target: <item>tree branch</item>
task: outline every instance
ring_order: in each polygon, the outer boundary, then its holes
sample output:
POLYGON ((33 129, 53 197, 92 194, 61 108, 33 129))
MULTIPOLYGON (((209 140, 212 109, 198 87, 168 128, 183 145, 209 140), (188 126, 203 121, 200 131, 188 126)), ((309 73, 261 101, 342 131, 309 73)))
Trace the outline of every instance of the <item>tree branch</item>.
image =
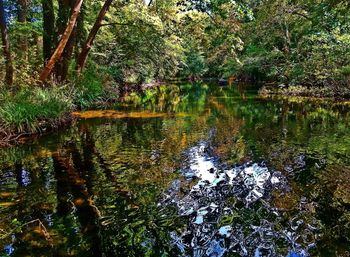
POLYGON ((111 23, 108 23, 100 24, 100 27, 107 26, 118 25, 122 25, 129 26, 127 25, 134 26, 136 25, 129 23, 122 23, 115 22, 111 23))

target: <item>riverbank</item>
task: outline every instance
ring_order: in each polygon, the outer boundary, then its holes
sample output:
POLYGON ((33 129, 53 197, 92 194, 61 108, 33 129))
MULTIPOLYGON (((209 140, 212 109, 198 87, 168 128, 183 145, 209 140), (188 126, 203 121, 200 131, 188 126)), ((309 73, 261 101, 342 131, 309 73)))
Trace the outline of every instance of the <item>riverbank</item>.
POLYGON ((58 88, 43 89, 41 88, 36 88, 32 90, 22 90, 16 93, 2 93, 0 97, 1 102, 0 107, 0 147, 26 142, 30 139, 38 135, 46 133, 72 123, 74 121, 74 117, 69 113, 76 108, 74 100, 64 89, 58 88))
POLYGON ((38 120, 38 126, 36 130, 32 131, 28 130, 28 131, 19 132, 17 128, 13 127, 14 128, 3 128, 3 124, 0 124, 0 147, 7 147, 13 145, 25 143, 36 138, 41 135, 54 131, 61 128, 72 124, 76 119, 71 113, 62 113, 59 117, 50 119, 45 119, 38 120))
POLYGON ((159 82, 143 84, 138 86, 129 84, 122 87, 115 85, 111 85, 95 78, 85 78, 81 81, 75 84, 68 84, 60 87, 52 86, 48 88, 35 87, 33 88, 24 88, 16 92, 4 91, 0 92, 0 148, 27 142, 36 137, 49 132, 71 124, 78 118, 72 113, 81 110, 98 109, 105 108, 119 101, 126 96, 136 92, 143 92, 153 87, 161 85, 159 82))
MULTIPOLYGON (((81 110, 103 109, 120 101, 124 101, 130 103, 143 102, 141 95, 144 95, 148 99, 158 92, 153 92, 152 89, 165 83, 158 82, 143 84, 137 86, 130 84, 124 85, 122 91, 120 86, 108 84, 104 81, 89 77, 84 79, 75 85, 72 84, 59 87, 23 89, 15 93, 5 92, 0 93, 0 147, 4 147, 27 142, 41 135, 72 124, 78 118, 71 113, 81 110)), ((342 99, 350 99, 350 89, 337 90, 337 95, 331 89, 318 89, 302 87, 278 87, 269 85, 265 85, 259 90, 259 94, 263 96, 307 97, 308 98, 328 98, 332 101, 342 99)))
MULTIPOLYGON (((98 104, 99 102, 109 100, 102 94, 106 94, 105 89, 99 84, 93 81, 87 86, 83 87, 79 85, 51 86, 47 88, 36 87, 30 88, 23 88, 16 92, 6 91, 0 92, 0 147, 26 142, 36 136, 62 127, 71 124, 75 119, 70 113, 79 109, 92 108, 94 104, 98 104)), ((109 95, 113 95, 110 91, 109 95)))
POLYGON ((295 86, 288 86, 288 87, 284 85, 276 86, 265 85, 260 88, 259 93, 261 95, 271 95, 294 96, 306 97, 325 98, 330 98, 340 100, 338 99, 346 100, 350 100, 350 87, 317 87, 295 86))

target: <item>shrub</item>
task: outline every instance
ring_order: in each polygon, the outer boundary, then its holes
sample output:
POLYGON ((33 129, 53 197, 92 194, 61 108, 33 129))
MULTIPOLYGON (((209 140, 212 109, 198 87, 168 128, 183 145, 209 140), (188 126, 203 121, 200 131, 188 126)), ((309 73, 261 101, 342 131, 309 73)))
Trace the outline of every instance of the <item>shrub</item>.
POLYGON ((97 71, 90 68, 88 68, 84 73, 81 78, 77 83, 75 93, 75 102, 79 107, 84 108, 82 109, 87 108, 100 97, 103 95, 104 91, 103 83, 103 79, 99 76, 97 71))

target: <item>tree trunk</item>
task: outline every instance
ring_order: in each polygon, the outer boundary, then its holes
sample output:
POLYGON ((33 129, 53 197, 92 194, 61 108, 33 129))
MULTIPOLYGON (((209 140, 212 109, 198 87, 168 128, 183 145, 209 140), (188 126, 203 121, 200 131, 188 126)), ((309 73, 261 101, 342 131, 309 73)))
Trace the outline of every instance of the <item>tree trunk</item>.
MULTIPOLYGON (((82 5, 80 11, 79 17, 77 19, 76 24, 73 30, 64 50, 60 59, 57 61, 55 69, 56 73, 55 75, 57 82, 62 83, 67 79, 69 67, 69 63, 72 56, 76 41, 76 32, 80 16, 82 15, 81 12, 82 12, 83 4, 82 5)), ((73 11, 75 2, 71 0, 59 0, 59 6, 58 29, 58 34, 62 34, 64 32, 66 23, 69 18, 69 14, 73 11)))
POLYGON ((76 39, 76 27, 75 27, 72 32, 68 42, 60 60, 60 70, 58 74, 56 74, 56 79, 57 77, 58 82, 62 83, 62 82, 66 81, 68 75, 69 65, 70 60, 73 54, 74 48, 76 42, 75 37, 76 39))
MULTIPOLYGON (((58 0, 58 13, 56 23, 56 31, 59 38, 61 38, 65 30, 70 17, 70 15, 73 11, 74 6, 75 4, 75 0, 58 0)), ((56 80, 59 83, 63 81, 62 76, 64 72, 65 68, 65 65, 64 60, 66 57, 66 53, 68 48, 70 48, 71 42, 71 40, 69 39, 65 48, 61 56, 57 61, 55 65, 53 73, 56 80)), ((74 34, 75 28, 74 28, 70 37, 71 38, 74 34)), ((76 24, 77 22, 79 18, 77 18, 76 24)), ((80 13, 79 16, 81 15, 80 13)))
POLYGON ((78 57, 77 64, 77 70, 78 74, 80 74, 86 63, 87 57, 92 45, 95 38, 101 25, 106 13, 108 10, 113 0, 106 0, 89 34, 87 39, 84 44, 82 49, 78 57))
POLYGON ((55 16, 54 12, 53 1, 51 0, 42 0, 43 16, 43 49, 44 65, 46 65, 52 54, 52 46, 55 45, 55 16))
POLYGON ((75 43, 74 56, 77 64, 78 57, 81 50, 85 42, 85 40, 87 37, 87 32, 85 28, 85 23, 86 9, 84 4, 83 4, 81 9, 80 14, 77 20, 76 31, 75 39, 76 41, 75 43))
POLYGON ((4 7, 3 2, 3 0, 0 0, 0 26, 2 42, 3 53, 4 53, 6 69, 5 82, 8 86, 13 84, 13 75, 14 71, 13 67, 9 41, 8 36, 6 20, 4 7))
MULTIPOLYGON (((26 25, 28 13, 28 7, 29 5, 28 0, 17 0, 18 18, 18 22, 22 25, 26 25)), ((22 34, 19 36, 18 41, 18 42, 20 53, 21 58, 26 61, 28 60, 28 41, 27 36, 22 34)))
POLYGON ((54 66, 57 61, 61 56, 69 39, 72 32, 75 26, 76 22, 83 0, 77 0, 73 9, 73 11, 67 26, 57 47, 55 51, 46 65, 40 75, 40 81, 45 82, 50 74, 54 66))

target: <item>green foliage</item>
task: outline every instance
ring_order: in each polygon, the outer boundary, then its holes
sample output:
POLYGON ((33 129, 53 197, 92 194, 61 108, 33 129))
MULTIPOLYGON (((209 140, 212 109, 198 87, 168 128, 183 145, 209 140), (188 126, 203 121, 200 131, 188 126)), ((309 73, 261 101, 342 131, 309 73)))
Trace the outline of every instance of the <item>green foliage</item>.
POLYGON ((344 75, 345 76, 350 76, 350 65, 346 65, 348 66, 345 66, 341 68, 340 69, 340 73, 344 75))
MULTIPOLYGON (((267 80, 290 85, 349 86, 349 78, 347 68, 350 64, 350 48, 349 3, 341 0, 306 0, 287 1, 273 0, 262 1, 256 0, 243 1, 217 0, 198 1, 160 0, 149 5, 142 1, 132 0, 127 2, 119 1, 113 3, 104 19, 102 26, 93 45, 89 60, 92 70, 99 66, 108 69, 115 82, 122 84, 126 82, 138 84, 177 77, 228 77, 235 75, 255 80, 267 80)), ((35 84, 43 62, 41 40, 43 32, 43 15, 40 1, 31 1, 26 22, 17 22, 16 3, 8 0, 4 2, 10 15, 9 31, 14 62, 16 71, 15 84, 18 88, 35 84), (24 54, 22 42, 27 42, 28 49, 24 54)), ((89 29, 95 21, 98 12, 104 3, 103 0, 84 3, 74 48, 77 54, 83 42, 89 29)), ((93 85, 85 86, 81 94, 82 106, 88 106, 92 99, 99 97, 102 89, 95 77, 87 72, 82 83, 91 80, 93 85)), ((63 10, 54 1, 54 10, 58 25, 66 23, 68 12, 63 10)), ((69 79, 74 80, 74 73, 71 69, 69 79)), ((4 66, 4 60, 0 56, 0 65, 4 66)), ((74 63, 72 54, 69 62, 74 63)))
POLYGON ((203 76, 208 69, 205 62, 205 57, 204 59, 203 53, 199 52, 191 52, 187 54, 186 59, 186 67, 185 69, 187 74, 185 75, 190 76, 200 77, 203 76))
POLYGON ((326 1, 322 3, 316 0, 304 1, 305 0, 287 1, 270 0, 251 7, 254 9, 254 19, 245 23, 241 32, 246 45, 240 59, 243 64, 239 72, 254 78, 256 76, 260 79, 272 81, 289 85, 300 85, 328 87, 340 92, 349 85, 346 68, 349 64, 350 36, 350 30, 347 18, 350 14, 350 10, 344 1, 326 1), (266 74, 262 78, 260 74, 266 74))
POLYGON ((75 89, 75 100, 74 100, 77 105, 82 108, 86 108, 90 106, 95 102, 103 95, 104 87, 103 82, 100 75, 98 75, 96 71, 90 68, 88 68, 84 73, 82 77, 78 82, 75 89))
MULTIPOLYGON (((78 21, 76 34, 71 47, 67 46, 55 70, 61 70, 62 76, 52 76, 53 84, 69 85, 69 96, 61 97, 70 102, 67 106, 75 104, 81 108, 87 108, 97 101, 115 99, 119 96, 121 88, 126 84, 138 84, 182 78, 222 77, 226 78, 235 76, 243 80, 267 81, 288 86, 292 95, 305 91, 311 94, 348 97, 350 89, 350 10, 348 1, 338 0, 291 0, 251 0, 247 1, 215 0, 198 1, 162 0, 154 1, 148 5, 143 1, 136 0, 126 1, 114 1, 104 18, 89 55, 88 64, 81 77, 77 78, 74 64, 89 31, 96 20, 97 15, 103 4, 103 0, 89 2, 84 2, 78 21), (64 67, 70 67, 67 81, 65 81, 64 67)), ((21 125, 20 131, 37 119, 57 118, 65 107, 57 100, 53 100, 52 104, 38 97, 38 89, 29 97, 23 92, 29 92, 31 87, 37 84, 37 79, 43 64, 43 15, 42 2, 36 0, 29 3, 25 21, 19 22, 17 1, 5 0, 5 9, 9 16, 8 25, 11 53, 15 70, 14 84, 10 91, 18 93, 3 92, 7 99, 0 105, 2 109, 2 123, 7 127, 21 125), (41 104, 50 106, 44 111, 37 107, 41 104), (9 106, 20 109, 9 113, 9 106)), ((54 14, 52 19, 53 31, 60 32, 64 27, 69 15, 69 7, 63 7, 53 0, 54 14)), ((62 89, 45 90, 45 94, 53 96, 68 88, 64 85, 62 89)), ((4 76, 5 59, 0 53, 0 77, 4 76)), ((52 36, 52 42, 57 43, 60 33, 52 36)), ((31 130, 40 123, 36 121, 31 130)))
POLYGON ((36 88, 32 89, 24 89, 13 95, 8 92, 1 93, 0 97, 1 101, 0 108, 0 123, 2 127, 7 128, 14 129, 18 132, 36 132, 44 126, 46 120, 56 120, 63 117, 63 114, 71 110, 73 103, 71 97, 66 94, 66 88, 51 88, 49 89, 36 88))
POLYGON ((96 48, 93 49, 95 56, 94 60, 100 65, 108 67, 115 80, 121 83, 125 82, 136 83, 149 82, 153 80, 169 78, 175 76, 184 58, 184 52, 182 44, 182 39, 174 32, 175 28, 172 22, 177 23, 176 11, 177 9, 175 1, 161 2, 157 2, 157 6, 164 11, 162 12, 155 9, 155 7, 149 7, 142 2, 138 1, 132 1, 125 5, 119 6, 111 9, 108 16, 108 21, 112 24, 103 28, 101 32, 102 36, 98 37, 96 41, 96 48))

